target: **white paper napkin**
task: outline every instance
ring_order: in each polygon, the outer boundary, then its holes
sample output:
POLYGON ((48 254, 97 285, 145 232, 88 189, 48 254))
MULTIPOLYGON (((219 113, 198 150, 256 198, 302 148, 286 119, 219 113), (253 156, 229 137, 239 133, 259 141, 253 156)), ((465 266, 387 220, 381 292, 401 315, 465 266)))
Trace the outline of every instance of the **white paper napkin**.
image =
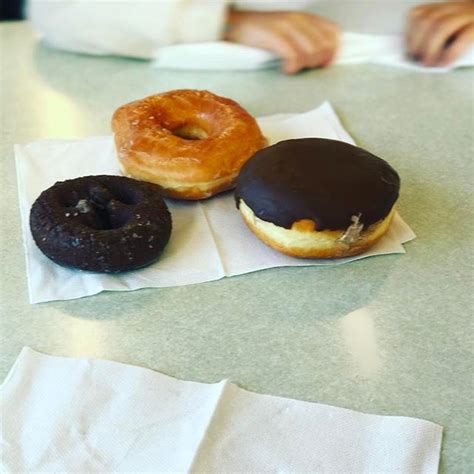
POLYGON ((371 415, 332 406, 252 393, 239 388, 227 381, 211 384, 181 381, 150 370, 102 360, 52 357, 24 348, 1 388, 1 411, 3 415, 2 472, 208 472, 317 472, 372 473, 376 472, 437 473, 442 435, 442 427, 431 422, 408 417, 371 415))
MULTIPOLYGON (((274 67, 280 63, 279 57, 270 52, 233 43, 220 41, 214 42, 187 44, 181 44, 163 47, 156 51, 153 66, 159 68, 206 70, 247 70, 274 67)), ((455 62, 447 67, 425 67, 406 58, 404 39, 399 35, 375 35, 345 32, 342 36, 340 49, 335 64, 358 64, 365 63, 407 68, 430 73, 445 72, 456 68, 474 66, 474 46, 455 62)))
MULTIPOLYGON (((81 176, 99 174, 119 174, 115 150, 112 137, 100 137, 80 140, 42 140, 15 147, 20 205, 27 269, 30 302, 35 303, 53 300, 66 300, 95 294, 105 290, 123 291, 149 287, 167 287, 208 281, 278 266, 335 265, 370 256, 392 253, 404 253, 403 244, 416 236, 398 214, 385 237, 367 252, 359 256, 330 260, 307 260, 288 257, 269 248, 258 240, 246 227, 236 208, 232 192, 202 202, 184 203, 168 201, 173 221, 172 236, 163 254, 155 264, 143 269, 116 275, 96 274, 64 268, 53 263, 40 252, 33 241, 29 227, 29 211, 34 201, 42 191, 58 181, 81 176)), ((343 127, 328 102, 318 108, 302 114, 287 114, 261 118, 259 122, 264 134, 274 143, 283 139, 314 136, 334 139, 354 143, 343 127)))

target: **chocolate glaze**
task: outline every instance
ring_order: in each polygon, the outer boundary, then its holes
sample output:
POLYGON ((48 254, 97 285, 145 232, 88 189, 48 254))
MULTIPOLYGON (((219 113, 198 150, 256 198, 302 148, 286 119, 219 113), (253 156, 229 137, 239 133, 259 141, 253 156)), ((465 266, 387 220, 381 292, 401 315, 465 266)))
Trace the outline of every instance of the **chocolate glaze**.
POLYGON ((362 149, 340 141, 316 138, 305 138, 283 141, 258 151, 242 168, 237 181, 235 196, 238 207, 241 199, 250 207, 256 216, 263 220, 289 229, 294 222, 304 219, 310 219, 315 222, 317 230, 337 230, 346 229, 351 223, 351 217, 360 214, 360 221, 366 227, 386 217, 399 196, 400 179, 395 170, 385 161, 362 149))
POLYGON ((89 271, 110 273, 133 270, 150 264, 160 255, 170 236, 171 230, 171 217, 158 186, 124 177, 100 175, 83 177, 58 183, 42 192, 32 207, 30 215, 30 228, 36 244, 45 255, 55 262, 61 265, 89 271))

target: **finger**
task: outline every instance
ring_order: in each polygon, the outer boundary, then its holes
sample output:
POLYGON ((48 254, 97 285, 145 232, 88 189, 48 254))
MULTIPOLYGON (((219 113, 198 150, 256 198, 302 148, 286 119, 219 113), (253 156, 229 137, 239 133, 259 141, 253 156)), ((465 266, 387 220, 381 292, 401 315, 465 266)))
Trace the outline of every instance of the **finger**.
POLYGON ((281 57, 283 61, 283 70, 285 73, 292 74, 297 72, 305 67, 306 63, 306 53, 300 44, 291 36, 281 31, 274 31, 271 39, 273 51, 281 57))
POLYGON ((453 37, 456 33, 464 28, 469 22, 469 18, 453 15, 448 17, 443 17, 433 23, 431 28, 427 33, 420 51, 420 59, 424 65, 429 66, 433 65, 437 63, 449 39, 453 37))
POLYGON ((279 33, 287 42, 291 44, 297 54, 297 64, 287 65, 286 70, 291 72, 305 68, 316 67, 322 65, 326 60, 326 41, 324 35, 316 29, 310 28, 305 20, 305 16, 301 15, 295 15, 286 18, 286 21, 278 24, 279 33))
POLYGON ((446 16, 451 10, 447 8, 442 8, 438 9, 426 9, 421 11, 418 15, 413 17, 410 26, 408 49, 410 55, 416 59, 421 56, 423 50, 423 46, 430 31, 435 23, 441 18, 446 16))
POLYGON ((315 15, 311 15, 309 19, 312 22, 313 26, 318 27, 318 29, 326 30, 327 31, 335 35, 339 35, 340 33, 340 26, 336 23, 321 17, 319 17, 315 15))
POLYGON ((301 58, 301 53, 295 45, 287 38, 281 36, 275 43, 275 52, 281 57, 282 61, 282 71, 288 74, 294 74, 300 70, 305 66, 301 65, 305 62, 301 58))
POLYGON ((263 27, 260 25, 251 25, 251 27, 247 27, 246 30, 237 37, 237 42, 251 46, 256 46, 274 53, 281 57, 284 72, 292 74, 300 69, 301 55, 299 47, 289 38, 283 32, 284 28, 274 25, 263 27))
POLYGON ((409 11, 408 18, 408 22, 412 22, 431 15, 437 12, 441 13, 442 15, 451 13, 459 9, 459 3, 455 2, 451 3, 438 3, 424 4, 413 8, 409 11))
POLYGON ((426 16, 429 9, 429 5, 422 5, 411 9, 408 15, 406 26, 405 37, 408 51, 411 51, 414 42, 414 38, 417 26, 418 23, 426 16))
POLYGON ((420 5, 411 9, 408 14, 409 20, 411 20, 415 19, 429 11, 433 5, 431 4, 423 4, 425 5, 420 5))
POLYGON ((306 36, 311 42, 311 47, 309 59, 309 67, 327 66, 333 58, 337 49, 338 45, 339 27, 334 23, 324 20, 319 19, 319 17, 312 15, 305 15, 298 25, 299 29, 304 32, 306 36))
POLYGON ((331 64, 335 59, 340 46, 341 36, 339 26, 338 28, 330 30, 330 31, 326 30, 326 37, 329 44, 329 53, 327 59, 326 66, 331 64))
POLYGON ((464 52, 468 50, 470 46, 474 43, 474 25, 469 25, 469 26, 460 31, 457 35, 453 42, 443 52, 439 59, 438 64, 440 66, 446 66, 450 64, 460 57, 464 52))
POLYGON ((316 67, 324 65, 329 60, 330 45, 324 34, 317 29, 311 28, 304 24, 298 26, 299 29, 289 30, 288 33, 301 47, 305 53, 304 62, 305 62, 304 67, 316 67))
POLYGON ((427 6, 423 5, 416 8, 414 8, 409 12, 408 17, 406 23, 405 36, 405 40, 406 48, 409 54, 413 56, 412 52, 413 48, 414 41, 414 37, 416 30, 416 25, 420 20, 426 7, 427 6))
POLYGON ((322 46, 320 41, 317 40, 311 32, 306 31, 304 27, 298 25, 297 27, 289 28, 287 30, 284 34, 296 45, 301 55, 301 67, 314 67, 318 65, 318 61, 317 58, 321 53, 322 46))
POLYGON ((319 40, 322 48, 318 58, 319 66, 324 67, 328 66, 334 59, 338 48, 338 39, 332 32, 330 33, 326 30, 320 30, 318 33, 322 39, 319 40))
POLYGON ((317 32, 318 36, 319 37, 324 49, 322 64, 320 65, 326 66, 330 64, 335 58, 340 42, 340 29, 338 25, 329 21, 324 20, 322 21, 314 22, 309 26, 313 32, 317 32))

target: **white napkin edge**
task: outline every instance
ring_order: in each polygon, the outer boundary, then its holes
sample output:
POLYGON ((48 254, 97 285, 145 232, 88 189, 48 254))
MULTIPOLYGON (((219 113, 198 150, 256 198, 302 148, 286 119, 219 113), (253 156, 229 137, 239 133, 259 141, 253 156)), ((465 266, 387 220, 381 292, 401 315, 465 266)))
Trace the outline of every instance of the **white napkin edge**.
POLYGON ((30 206, 28 205, 24 183, 21 174, 21 170, 22 166, 18 157, 21 154, 17 152, 21 145, 17 144, 14 144, 14 151, 16 174, 17 184, 18 202, 19 206, 22 235, 22 244, 24 251, 27 284, 29 300, 30 304, 33 304, 33 290, 30 279, 31 271, 30 263, 32 260, 29 256, 29 248, 27 242, 30 235, 31 237, 31 231, 29 225, 29 212, 30 206))
POLYGON ((271 52, 257 48, 224 41, 178 44, 161 47, 154 52, 154 58, 151 63, 151 67, 159 69, 183 70, 236 71, 255 70, 278 66, 281 62, 280 58, 271 52), (229 62, 221 59, 224 56, 232 58, 232 66, 229 66, 229 62))
POLYGON ((74 361, 87 361, 100 364, 105 363, 111 367, 111 369, 121 367, 138 371, 147 376, 158 377, 175 381, 183 382, 187 384, 208 385, 231 385, 245 392, 261 396, 269 399, 290 400, 307 405, 317 405, 341 410, 350 413, 362 414, 382 418, 417 420, 429 424, 439 431, 439 450, 441 446, 443 426, 432 421, 416 417, 401 415, 380 415, 338 406, 316 402, 285 397, 254 392, 240 387, 226 378, 216 382, 201 382, 179 379, 155 370, 148 368, 101 358, 89 357, 63 356, 51 355, 35 350, 28 346, 24 346, 17 357, 4 380, 0 386, 0 391, 8 390, 9 385, 17 373, 19 367, 25 361, 29 359, 35 359, 42 362, 48 362, 48 360, 62 360, 63 362, 74 361))
MULTIPOLYGON (((154 52, 154 58, 151 64, 153 68, 176 70, 243 71, 264 69, 280 65, 281 60, 276 54, 262 49, 224 41, 179 44, 161 47, 154 52)), ((335 60, 334 65, 373 64, 410 69, 417 72, 432 73, 444 73, 454 69, 474 66, 474 45, 452 64, 444 67, 427 67, 406 57, 403 51, 403 40, 401 35, 387 35, 344 32, 341 39, 341 48, 335 60), (361 43, 365 51, 350 51, 356 49, 355 42, 361 43)))

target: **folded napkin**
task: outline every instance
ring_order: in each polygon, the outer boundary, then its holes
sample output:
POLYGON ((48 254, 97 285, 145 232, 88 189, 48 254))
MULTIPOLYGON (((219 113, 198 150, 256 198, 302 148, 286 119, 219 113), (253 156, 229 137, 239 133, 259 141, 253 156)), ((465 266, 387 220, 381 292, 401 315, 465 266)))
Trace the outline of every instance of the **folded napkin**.
POLYGON ((370 472, 437 473, 442 435, 442 427, 431 422, 408 417, 371 415, 332 406, 252 393, 239 388, 227 381, 211 384, 181 381, 150 370, 102 360, 65 358, 46 356, 25 347, 1 388, 1 407, 3 427, 2 460, 4 472, 249 472, 328 472, 361 473, 370 472))
MULTIPOLYGON (((219 41, 214 42, 174 45, 160 48, 155 54, 154 67, 160 68, 206 70, 244 70, 274 67, 280 63, 279 57, 270 52, 233 43, 219 41)), ((346 32, 342 35, 341 46, 335 64, 358 64, 365 63, 408 68, 425 72, 445 72, 455 68, 474 66, 474 46, 455 62, 447 67, 425 67, 406 58, 404 39, 399 35, 377 35, 353 33, 346 32)))
MULTIPOLYGON (((88 273, 58 266, 45 257, 34 244, 29 227, 29 211, 34 201, 42 191, 58 181, 86 175, 103 174, 119 174, 114 144, 111 136, 79 140, 43 140, 15 147, 21 216, 28 277, 29 294, 31 303, 78 298, 108 290, 122 291, 150 287, 167 287, 209 281, 272 267, 314 265, 335 265, 370 256, 391 253, 405 253, 402 244, 414 238, 414 234, 400 216, 396 216, 386 236, 367 252, 358 256, 332 260, 306 260, 289 257, 272 250, 259 241, 246 227, 236 208, 233 196, 230 192, 202 202, 188 202, 168 201, 173 221, 173 229, 171 239, 159 260, 154 264, 141 270, 114 275, 88 273)), ((283 139, 316 136, 354 143, 343 128, 329 103, 325 103, 321 107, 302 114, 287 114, 260 118, 259 123, 265 135, 274 143, 283 139)))

